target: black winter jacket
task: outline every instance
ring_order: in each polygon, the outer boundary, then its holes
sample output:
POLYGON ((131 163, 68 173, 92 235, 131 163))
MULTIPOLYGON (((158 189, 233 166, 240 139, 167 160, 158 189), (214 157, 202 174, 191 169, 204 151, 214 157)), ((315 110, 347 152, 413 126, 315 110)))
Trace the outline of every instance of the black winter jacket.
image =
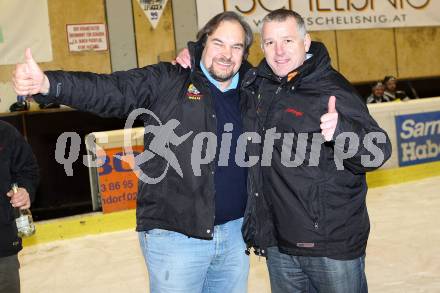
POLYGON ((18 253, 22 248, 21 240, 17 235, 17 230, 14 213, 14 209, 10 203, 10 198, 5 194, 11 190, 12 183, 17 183, 19 187, 25 188, 28 192, 32 201, 33 201, 39 178, 39 172, 37 163, 31 148, 16 128, 4 121, 0 121, 0 214, 0 257, 10 256, 18 253))
MULTIPOLYGON (((266 130, 276 127, 277 132, 283 134, 280 139, 275 139, 270 167, 262 166, 262 192, 270 207, 256 207, 257 213, 251 214, 260 219, 272 218, 276 240, 281 251, 288 254, 306 256, 324 256, 336 259, 351 259, 364 255, 369 233, 369 219, 365 202, 367 191, 365 172, 375 169, 389 158, 391 153, 391 145, 388 137, 371 116, 361 98, 345 78, 331 67, 329 55, 323 44, 312 41, 310 52, 313 56, 288 76, 280 79, 274 75, 265 60, 247 75, 243 92, 258 97, 256 117, 260 134, 263 138, 266 130), (317 162, 310 158, 313 134, 320 134, 320 117, 327 112, 329 96, 336 95, 336 109, 339 113, 338 124, 334 137, 344 132, 354 132, 361 142, 352 158, 343 161, 343 170, 337 170, 334 158, 335 149, 345 147, 331 142, 324 143, 318 151, 319 157, 317 162), (286 167, 282 160, 284 133, 293 133, 294 137, 289 137, 285 145, 292 147, 289 159, 294 162, 296 152, 301 153, 298 143, 298 134, 304 133, 307 144, 303 162, 295 167, 286 167), (373 132, 379 132, 385 140, 373 143, 383 155, 383 161, 375 166, 366 167, 361 164, 362 157, 374 159, 372 152, 374 146, 362 144, 367 134, 373 132)), ((270 228, 271 224, 267 222, 263 227, 270 228)), ((265 239, 270 244, 274 244, 273 240, 265 239)), ((257 206, 266 203, 257 201, 257 206)), ((266 235, 272 234, 267 230, 266 235)))
MULTIPOLYGON (((163 180, 156 184, 145 184, 140 180, 137 201, 137 232, 158 228, 179 232, 191 237, 203 239, 212 239, 215 210, 214 169, 214 160, 208 164, 201 165, 201 176, 195 176, 191 164, 191 152, 195 135, 201 132, 209 132, 216 134, 215 102, 210 93, 208 80, 201 71, 199 64, 203 47, 197 43, 189 43, 192 65, 192 70, 166 63, 161 63, 127 71, 108 74, 100 74, 77 72, 50 71, 46 73, 50 82, 50 91, 47 96, 37 95, 33 98, 38 102, 55 102, 71 106, 80 110, 92 112, 101 116, 125 118, 135 109, 146 108, 152 111, 164 124, 175 118, 181 123, 175 129, 175 133, 180 137, 193 130, 193 134, 177 147, 169 143, 170 150, 175 154, 183 174, 183 179, 171 166, 163 180)), ((157 178, 162 174, 167 166, 167 160, 157 155, 140 166, 143 173, 152 178, 157 178)), ((249 129, 247 114, 255 111, 252 102, 246 94, 239 103, 243 116, 244 132, 249 129)), ((153 138, 152 134, 146 133, 143 138, 146 151, 153 138)), ((156 121, 150 116, 142 116, 145 125, 157 125, 156 121)), ((250 67, 245 61, 240 68, 240 80, 250 67)))

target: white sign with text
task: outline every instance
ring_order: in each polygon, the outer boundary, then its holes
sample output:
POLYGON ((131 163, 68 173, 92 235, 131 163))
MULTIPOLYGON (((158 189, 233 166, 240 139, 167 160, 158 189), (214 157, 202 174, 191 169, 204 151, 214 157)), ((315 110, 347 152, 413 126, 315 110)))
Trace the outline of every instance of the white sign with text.
POLYGON ((69 24, 66 26, 68 43, 70 52, 93 51, 104 51, 108 50, 107 31, 105 24, 69 24))

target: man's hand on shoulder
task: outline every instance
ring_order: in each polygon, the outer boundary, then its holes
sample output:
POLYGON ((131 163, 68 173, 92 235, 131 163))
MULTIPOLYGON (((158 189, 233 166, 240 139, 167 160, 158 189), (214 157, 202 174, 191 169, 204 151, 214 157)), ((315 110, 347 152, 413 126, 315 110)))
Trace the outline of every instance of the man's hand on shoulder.
POLYGON ((172 64, 175 65, 177 64, 184 68, 191 68, 191 60, 189 52, 190 51, 186 48, 185 48, 181 50, 175 60, 172 61, 172 64))

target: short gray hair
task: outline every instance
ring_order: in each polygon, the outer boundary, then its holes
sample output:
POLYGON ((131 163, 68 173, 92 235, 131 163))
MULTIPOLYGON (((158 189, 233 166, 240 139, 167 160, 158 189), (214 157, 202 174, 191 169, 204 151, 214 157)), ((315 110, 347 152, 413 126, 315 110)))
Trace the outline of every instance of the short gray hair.
POLYGON ((302 16, 296 12, 291 10, 283 9, 278 9, 271 12, 264 17, 262 21, 262 25, 260 31, 260 35, 263 26, 265 23, 273 21, 282 22, 288 19, 289 18, 294 18, 297 24, 297 27, 298 31, 302 37, 305 37, 307 33, 305 22, 302 16))

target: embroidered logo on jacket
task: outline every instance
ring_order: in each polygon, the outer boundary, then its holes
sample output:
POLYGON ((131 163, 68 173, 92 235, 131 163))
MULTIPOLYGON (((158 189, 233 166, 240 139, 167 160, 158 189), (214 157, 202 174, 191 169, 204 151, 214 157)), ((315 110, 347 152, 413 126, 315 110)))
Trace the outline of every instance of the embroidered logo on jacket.
POLYGON ((197 88, 192 84, 189 85, 186 95, 191 100, 200 100, 203 96, 197 88))
POLYGON ((303 114, 303 112, 301 112, 293 108, 287 108, 285 111, 285 112, 290 113, 291 113, 297 117, 301 117, 303 114))

